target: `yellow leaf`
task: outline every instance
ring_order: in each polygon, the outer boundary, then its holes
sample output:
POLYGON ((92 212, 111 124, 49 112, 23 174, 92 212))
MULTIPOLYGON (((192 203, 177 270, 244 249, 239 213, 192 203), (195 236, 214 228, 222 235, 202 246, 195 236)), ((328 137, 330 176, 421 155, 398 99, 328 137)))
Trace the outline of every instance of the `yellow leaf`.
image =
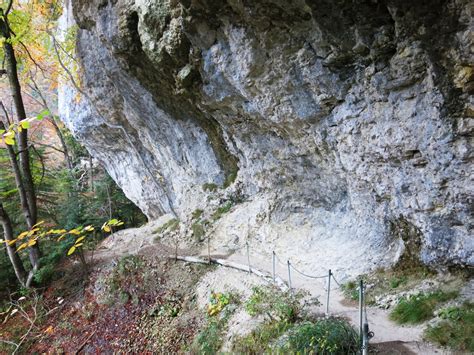
POLYGON ((94 231, 94 227, 90 225, 88 227, 87 225, 84 229, 84 231, 85 231, 89 232, 94 231))
POLYGON ((6 136, 5 141, 5 143, 8 145, 15 145, 15 141, 14 138, 7 138, 6 136))
POLYGON ((45 222, 46 221, 42 220, 40 221, 33 226, 32 228, 35 228, 45 223, 45 222))
POLYGON ((69 250, 67 254, 69 256, 73 254, 75 252, 76 248, 75 246, 72 246, 69 250))
POLYGON ((76 235, 80 235, 80 231, 77 229, 72 229, 74 230, 70 230, 69 233, 70 234, 76 235))
POLYGON ((110 226, 106 225, 101 228, 106 232, 111 232, 111 230, 110 226))
POLYGON ((28 232, 29 237, 30 236, 31 236, 35 234, 36 232, 40 231, 40 228, 34 228, 32 229, 28 232))
POLYGON ((51 334, 55 331, 54 330, 53 326, 50 325, 45 331, 45 333, 50 334, 51 334))
POLYGON ((35 239, 33 239, 28 242, 28 247, 34 246, 37 242, 35 239))
POLYGON ((81 242, 81 241, 85 239, 85 236, 82 236, 78 238, 75 242, 75 244, 77 244, 81 242))
POLYGON ((19 235, 18 235, 17 239, 22 239, 28 235, 29 233, 29 231, 24 231, 26 232, 23 232, 19 235))
POLYGON ((77 248, 81 247, 81 245, 82 247, 84 243, 81 243, 73 245, 77 248))
POLYGON ((27 246, 28 248, 28 243, 24 243, 22 244, 17 248, 17 252, 21 251, 21 250, 26 248, 27 246))
POLYGON ((57 241, 61 241, 63 239, 65 239, 63 238, 67 235, 66 234, 62 234, 57 240, 57 241))

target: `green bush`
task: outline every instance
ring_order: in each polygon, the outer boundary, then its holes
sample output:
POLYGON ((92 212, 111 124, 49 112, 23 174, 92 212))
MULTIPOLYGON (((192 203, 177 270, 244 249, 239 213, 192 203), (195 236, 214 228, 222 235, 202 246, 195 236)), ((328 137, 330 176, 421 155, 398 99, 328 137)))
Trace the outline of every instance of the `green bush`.
POLYGON ((255 354, 272 353, 271 343, 282 335, 294 325, 283 321, 267 321, 259 326, 249 334, 243 337, 237 338, 232 345, 232 352, 238 354, 255 354))
POLYGON ((224 204, 217 208, 217 209, 212 215, 212 220, 216 221, 216 220, 220 219, 223 215, 229 212, 232 207, 232 202, 230 201, 228 201, 224 203, 224 204))
POLYGON ((451 307, 441 310, 439 315, 443 320, 433 326, 428 326, 425 332, 425 338, 441 345, 449 347, 453 350, 474 353, 474 303, 466 302, 460 307, 451 307))
POLYGON ((216 184, 212 183, 206 183, 202 185, 203 190, 206 191, 213 192, 217 191, 218 187, 216 184))
POLYGON ((194 340, 191 348, 193 353, 212 355, 217 353, 222 346, 225 332, 230 316, 236 311, 236 306, 239 302, 238 295, 231 293, 216 293, 212 292, 209 302, 207 312, 207 324, 198 334, 194 340))
POLYGON ((55 272, 55 266, 52 264, 48 264, 42 267, 41 267, 35 272, 34 277, 34 281, 38 284, 43 286, 48 284, 53 278, 53 276, 55 272))
MULTIPOLYGON (((306 305, 303 300, 307 295, 307 293, 302 291, 289 291, 283 292, 272 286, 268 286, 264 287, 254 287, 252 290, 252 294, 246 303, 245 306, 248 313, 253 316, 258 315, 264 315, 273 320, 281 321, 289 323, 293 323, 299 318, 301 318, 306 315, 304 309, 306 305)), ((319 302, 315 299, 310 299, 311 304, 319 305, 319 302)))
POLYGON ((201 217, 204 212, 202 209, 197 209, 195 210, 194 210, 192 214, 192 218, 193 220, 197 220, 201 217))
POLYGON ((312 305, 319 305, 318 299, 307 299, 307 292, 297 291, 292 292, 290 291, 283 292, 272 286, 265 287, 254 287, 252 295, 246 303, 245 308, 250 315, 262 315, 266 316, 266 321, 256 329, 246 336, 236 339, 233 345, 233 351, 237 353, 258 354, 268 352, 273 352, 272 343, 293 327, 297 321, 308 320, 308 313, 307 306, 312 305))
POLYGON ((342 286, 344 295, 347 298, 351 300, 358 300, 359 298, 359 288, 357 283, 353 281, 350 281, 348 282, 342 286))
POLYGON ((407 282, 407 278, 406 276, 402 276, 400 277, 394 277, 390 279, 390 287, 393 289, 395 289, 402 285, 406 284, 407 282))
POLYGON ((297 325, 292 328, 285 337, 285 343, 278 347, 278 352, 286 353, 307 354, 356 354, 358 351, 358 336, 355 330, 345 321, 333 318, 321 319, 314 322, 305 322, 297 325))
POLYGON ((179 220, 175 218, 174 218, 172 219, 171 219, 159 227, 154 231, 153 230, 153 234, 161 234, 165 232, 171 232, 176 231, 179 227, 179 220))
POLYGON ((204 227, 199 223, 195 222, 197 223, 193 223, 191 227, 195 240, 198 242, 202 241, 203 236, 204 238, 205 232, 204 227))
POLYGON ((438 291, 426 294, 420 293, 416 295, 413 295, 407 298, 402 298, 394 309, 390 314, 390 319, 400 324, 417 324, 433 318, 434 314, 433 313, 437 306, 442 303, 454 298, 459 294, 456 292, 449 292, 438 291))

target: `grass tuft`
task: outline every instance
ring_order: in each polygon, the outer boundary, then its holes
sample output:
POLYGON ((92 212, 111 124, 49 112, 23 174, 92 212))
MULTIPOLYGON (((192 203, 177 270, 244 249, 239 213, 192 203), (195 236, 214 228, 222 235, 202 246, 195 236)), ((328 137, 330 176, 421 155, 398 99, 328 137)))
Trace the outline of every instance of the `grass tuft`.
POLYGON ((213 192, 217 191, 218 187, 216 184, 212 183, 206 183, 202 185, 203 190, 206 191, 213 192))
POLYGON ((425 338, 431 341, 450 348, 453 350, 474 353, 474 303, 467 302, 459 307, 451 307, 441 310, 439 314, 443 320, 433 326, 428 326, 425 332, 425 338))
POLYGON ((406 298, 402 298, 390 314, 390 319, 400 324, 418 324, 428 320, 434 317, 433 313, 439 304, 457 297, 458 293, 454 291, 450 292, 436 291, 428 294, 420 293, 406 298))
POLYGON ((173 218, 159 227, 154 231, 153 230, 153 234, 161 234, 165 232, 172 232, 177 230, 179 226, 179 220, 175 218, 173 218))
POLYGON ((217 208, 217 210, 212 214, 211 218, 215 221, 219 219, 225 214, 229 212, 233 205, 231 201, 228 201, 224 203, 224 204, 217 208))

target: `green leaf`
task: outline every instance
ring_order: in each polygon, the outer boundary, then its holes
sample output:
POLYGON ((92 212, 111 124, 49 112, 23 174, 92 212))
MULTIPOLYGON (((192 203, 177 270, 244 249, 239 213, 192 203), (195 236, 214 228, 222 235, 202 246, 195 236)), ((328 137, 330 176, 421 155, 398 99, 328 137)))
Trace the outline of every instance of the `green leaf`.
POLYGON ((44 110, 42 111, 38 114, 36 118, 38 119, 36 120, 40 120, 40 121, 44 119, 45 117, 50 115, 50 111, 48 110, 44 110))
POLYGON ((30 127, 30 122, 27 120, 24 120, 20 121, 20 124, 23 129, 29 129, 30 127))

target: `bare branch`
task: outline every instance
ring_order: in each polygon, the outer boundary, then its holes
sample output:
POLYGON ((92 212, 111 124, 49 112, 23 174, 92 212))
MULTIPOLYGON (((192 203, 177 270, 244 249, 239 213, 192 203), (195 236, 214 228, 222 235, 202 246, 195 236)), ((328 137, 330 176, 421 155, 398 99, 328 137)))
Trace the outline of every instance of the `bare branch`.
POLYGON ((42 168, 42 173, 40 183, 39 181, 38 185, 39 187, 42 183, 44 179, 46 170, 44 160, 42 156, 39 153, 34 145, 30 145, 30 146, 38 157, 40 161, 42 168))
POLYGON ((10 0, 8 5, 4 13, 4 16, 7 16, 11 10, 12 9, 13 1, 14 0, 10 0))
POLYGON ((8 125, 11 125, 12 121, 10 120, 9 115, 2 101, 0 101, 0 107, 2 108, 6 121, 8 125))

